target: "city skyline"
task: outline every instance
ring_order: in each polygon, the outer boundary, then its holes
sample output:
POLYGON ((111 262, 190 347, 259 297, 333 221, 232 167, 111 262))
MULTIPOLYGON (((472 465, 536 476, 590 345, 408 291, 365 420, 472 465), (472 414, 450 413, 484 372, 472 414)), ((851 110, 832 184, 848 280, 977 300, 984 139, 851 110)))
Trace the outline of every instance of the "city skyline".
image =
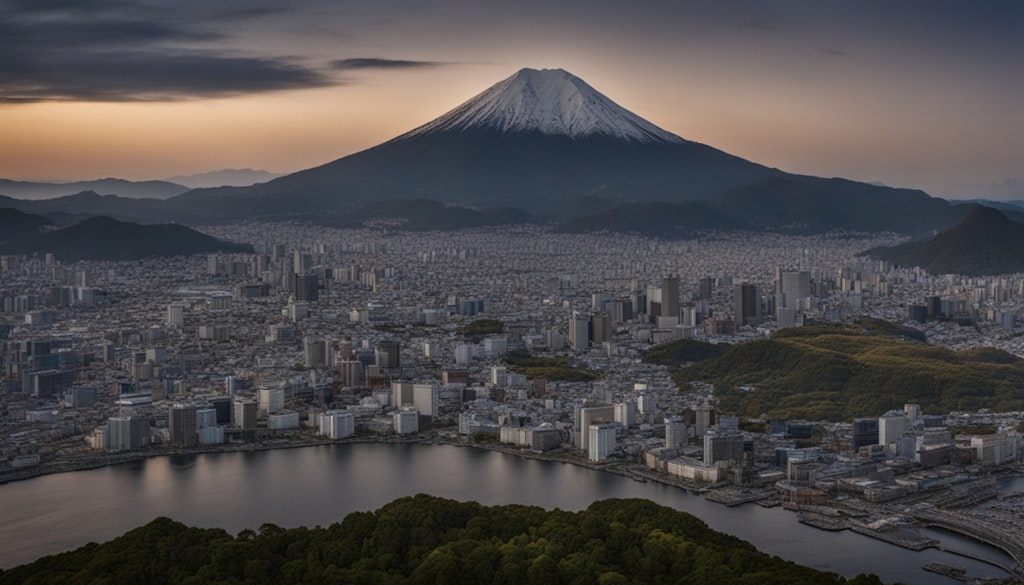
POLYGON ((311 167, 376 145, 441 115, 522 67, 566 69, 661 128, 748 159, 792 172, 845 178, 923 189, 935 196, 1010 199, 1022 196, 1024 133, 1015 98, 1024 87, 1013 61, 1024 42, 1015 32, 1024 10, 1013 3, 993 3, 969 11, 954 3, 861 4, 825 7, 806 2, 701 4, 649 2, 627 7, 611 3, 493 6, 452 1, 423 4, 334 4, 312 0, 287 7, 241 3, 168 7, 99 2, 57 8, 17 2, 1 9, 5 54, 0 60, 0 176, 13 179, 67 181, 111 176, 139 180, 249 166, 283 174, 311 167))

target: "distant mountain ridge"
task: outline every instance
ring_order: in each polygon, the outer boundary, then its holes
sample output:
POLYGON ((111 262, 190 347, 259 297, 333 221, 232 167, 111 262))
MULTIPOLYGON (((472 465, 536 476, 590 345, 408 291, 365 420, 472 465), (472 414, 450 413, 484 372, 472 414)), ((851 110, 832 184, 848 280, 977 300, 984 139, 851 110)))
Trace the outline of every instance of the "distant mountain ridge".
POLYGON ((139 225, 101 216, 88 219, 76 225, 57 230, 40 233, 34 236, 7 242, 0 246, 0 254, 52 254, 61 261, 74 262, 85 260, 104 261, 135 260, 154 257, 186 256, 199 253, 216 252, 231 252, 252 253, 253 246, 223 241, 178 224, 139 225))
POLYGON ((993 275, 1024 272, 1024 224, 1012 221, 1001 211, 986 206, 975 206, 962 222, 928 240, 907 242, 898 246, 868 250, 863 254, 905 266, 918 266, 933 274, 993 275))
POLYGON ((226 186, 247 186, 272 180, 282 175, 262 170, 247 168, 243 169, 223 169, 194 174, 171 177, 163 180, 185 186, 190 189, 226 186))
POLYGON ((189 187, 171 182, 155 180, 147 181, 132 181, 114 178, 107 178, 97 180, 62 183, 19 181, 0 179, 0 195, 25 200, 47 199, 71 195, 85 191, 91 191, 105 195, 112 194, 129 198, 143 198, 166 199, 187 192, 189 187))

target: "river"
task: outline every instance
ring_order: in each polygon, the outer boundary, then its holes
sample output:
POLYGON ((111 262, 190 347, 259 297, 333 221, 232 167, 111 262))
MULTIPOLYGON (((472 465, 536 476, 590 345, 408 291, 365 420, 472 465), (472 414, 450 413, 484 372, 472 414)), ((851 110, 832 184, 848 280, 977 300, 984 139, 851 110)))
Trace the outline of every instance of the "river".
MULTIPOLYGON (((373 510, 394 499, 421 493, 490 505, 516 503, 579 511, 598 499, 640 497, 696 515, 713 528, 746 539, 766 553, 846 576, 873 571, 887 582, 918 583, 956 583, 919 568, 928 561, 965 566, 974 576, 1002 576, 1003 572, 986 564, 935 550, 913 552, 850 532, 826 532, 797 523, 796 515, 778 508, 767 509, 751 504, 731 509, 676 488, 652 482, 642 483, 624 477, 567 464, 528 459, 479 449, 439 445, 391 444, 349 444, 254 452, 219 453, 158 458, 84 471, 50 475, 0 486, 0 567, 10 567, 94 541, 103 542, 162 515, 199 527, 222 527, 232 533, 270 523, 285 527, 328 525, 355 511, 373 510)), ((943 534, 946 544, 1010 564, 1011 560, 997 550, 954 535, 943 534)), ((1017 479, 1007 489, 1024 489, 1024 480, 1017 479)))

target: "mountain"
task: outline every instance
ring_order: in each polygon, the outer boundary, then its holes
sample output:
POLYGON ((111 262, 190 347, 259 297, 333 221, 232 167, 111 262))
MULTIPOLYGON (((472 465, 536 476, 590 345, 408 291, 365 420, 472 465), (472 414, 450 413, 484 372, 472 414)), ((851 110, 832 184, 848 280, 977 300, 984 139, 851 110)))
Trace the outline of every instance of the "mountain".
POLYGON ((166 181, 186 186, 190 189, 226 186, 247 186, 272 180, 282 175, 262 170, 244 168, 246 169, 225 169, 210 171, 193 175, 177 176, 166 179, 166 181))
POLYGON ((84 191, 79 193, 49 199, 33 200, 16 199, 0 196, 0 206, 15 208, 23 212, 44 215, 59 225, 72 225, 90 217, 108 216, 123 220, 149 223, 165 214, 166 201, 155 199, 140 199, 121 197, 114 195, 100 195, 93 191, 84 191))
POLYGON ((47 199, 75 194, 84 191, 91 191, 107 195, 117 195, 130 198, 149 198, 164 199, 184 193, 190 189, 186 186, 165 181, 143 181, 139 182, 113 178, 65 183, 54 183, 15 181, 0 178, 0 194, 23 200, 47 199))
POLYGON ((37 215, 27 214, 12 208, 0 208, 0 246, 6 243, 28 238, 38 235, 44 228, 53 227, 53 222, 48 218, 37 215))
POLYGON ((181 256, 209 252, 253 252, 252 245, 226 242, 177 224, 142 225, 123 222, 107 217, 94 217, 70 227, 38 234, 32 237, 6 243, 0 247, 0 254, 43 254, 52 253, 57 259, 67 262, 86 260, 134 260, 153 257, 181 256))
POLYGON ((863 254, 905 266, 918 266, 934 274, 993 275, 1024 272, 1024 224, 1012 221, 1003 213, 990 207, 975 206, 961 223, 929 240, 907 242, 898 246, 868 250, 863 254))
POLYGON ((782 173, 676 136, 625 110, 565 70, 522 70, 439 118, 380 145, 321 166, 250 187, 197 190, 170 200, 180 211, 222 216, 271 216, 303 210, 312 211, 352 208, 391 199, 425 198, 470 207, 510 206, 534 212, 556 207, 567 197, 589 196, 618 202, 662 200, 676 202, 709 198, 724 190, 782 173))

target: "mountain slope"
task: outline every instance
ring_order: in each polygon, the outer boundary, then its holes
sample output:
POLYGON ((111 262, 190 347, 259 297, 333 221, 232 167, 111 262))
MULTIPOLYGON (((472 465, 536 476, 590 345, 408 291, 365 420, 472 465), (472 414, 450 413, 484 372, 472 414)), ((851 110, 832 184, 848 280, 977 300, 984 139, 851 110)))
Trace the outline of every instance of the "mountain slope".
POLYGON ((903 266, 918 266, 934 274, 992 275, 1024 272, 1024 225, 1010 220, 999 210, 982 206, 975 206, 961 223, 927 241, 912 241, 893 247, 868 250, 865 255, 887 260, 903 266))
POLYGON ((6 243, 33 237, 41 232, 45 227, 54 225, 52 221, 45 217, 37 215, 27 214, 12 208, 0 208, 0 246, 6 243))
POLYGON ((179 256, 218 251, 231 252, 253 252, 252 245, 222 241, 179 224, 141 225, 123 222, 107 217, 95 217, 72 226, 16 241, 10 241, 0 247, 0 254, 41 254, 52 253, 57 259, 67 262, 86 260, 135 260, 145 258, 179 256))
POLYGON ((591 196, 620 201, 683 201, 709 198, 724 190, 782 173, 666 132, 615 104, 579 79, 561 70, 523 70, 432 122, 378 146, 320 166, 248 188, 228 188, 194 191, 170 200, 183 211, 199 210, 206 214, 275 215, 300 210, 344 209, 390 199, 426 198, 475 207, 512 206, 532 211, 558 208, 561 198, 591 196))

